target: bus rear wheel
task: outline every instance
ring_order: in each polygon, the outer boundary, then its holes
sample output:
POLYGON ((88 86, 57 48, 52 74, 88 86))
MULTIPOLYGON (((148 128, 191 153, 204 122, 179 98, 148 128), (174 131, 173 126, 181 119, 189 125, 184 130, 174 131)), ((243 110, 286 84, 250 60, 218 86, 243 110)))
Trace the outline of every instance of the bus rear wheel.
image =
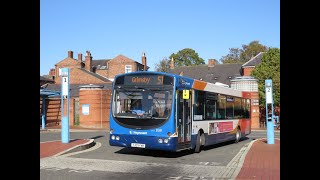
POLYGON ((197 135, 196 145, 194 151, 194 152, 199 153, 201 150, 201 138, 202 140, 200 130, 197 135))
POLYGON ((241 137, 241 133, 240 128, 237 128, 236 137, 235 143, 238 143, 240 141, 241 137))

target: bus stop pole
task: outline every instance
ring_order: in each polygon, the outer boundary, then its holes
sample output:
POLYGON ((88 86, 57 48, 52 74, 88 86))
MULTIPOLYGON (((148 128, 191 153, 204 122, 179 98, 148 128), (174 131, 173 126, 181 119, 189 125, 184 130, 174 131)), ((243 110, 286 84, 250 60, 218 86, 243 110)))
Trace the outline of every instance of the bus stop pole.
POLYGON ((46 111, 46 99, 45 101, 46 97, 47 96, 42 96, 42 129, 44 130, 45 129, 45 125, 46 111))
POLYGON ((272 88, 272 81, 271 79, 267 79, 266 81, 265 79, 265 86, 266 104, 266 113, 267 131, 267 143, 270 144, 274 144, 274 118, 273 105, 272 88), (269 115, 269 111, 271 110, 271 112, 269 115), (270 108, 272 109, 269 109, 270 108))
POLYGON ((61 71, 61 81, 62 79, 61 88, 62 88, 61 99, 62 104, 61 107, 61 119, 62 123, 61 138, 62 143, 69 143, 69 97, 69 79, 70 81, 69 74, 69 69, 67 68, 62 68, 61 71), (67 112, 65 116, 64 107, 64 102, 65 98, 67 101, 67 112))

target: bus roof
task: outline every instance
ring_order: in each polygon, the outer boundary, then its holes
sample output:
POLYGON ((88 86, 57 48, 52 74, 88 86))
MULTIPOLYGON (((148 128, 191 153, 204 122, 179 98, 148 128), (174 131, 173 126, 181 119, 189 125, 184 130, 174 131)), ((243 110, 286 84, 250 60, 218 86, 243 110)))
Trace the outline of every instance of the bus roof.
POLYGON ((159 75, 163 75, 173 77, 176 79, 176 83, 177 87, 181 87, 182 88, 184 87, 197 90, 213 92, 228 95, 240 97, 243 97, 243 91, 230 88, 208 82, 187 77, 169 73, 152 71, 136 71, 138 72, 134 72, 116 75, 115 79, 122 76, 131 75, 135 75, 144 74, 146 75, 150 74, 159 75))

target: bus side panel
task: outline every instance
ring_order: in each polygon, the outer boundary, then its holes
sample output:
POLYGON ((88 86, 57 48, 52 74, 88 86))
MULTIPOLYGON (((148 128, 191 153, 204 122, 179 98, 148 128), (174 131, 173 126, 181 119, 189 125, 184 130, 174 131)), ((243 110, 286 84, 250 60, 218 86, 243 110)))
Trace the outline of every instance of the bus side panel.
POLYGON ((227 141, 231 138, 230 133, 221 133, 217 134, 213 134, 211 135, 205 134, 206 138, 206 145, 205 143, 206 147, 208 145, 213 145, 218 143, 227 141))
MULTIPOLYGON (((205 136, 205 146, 210 145, 211 145, 235 139, 235 136, 238 126, 242 126, 241 124, 242 122, 237 119, 232 119, 234 120, 209 120, 197 121, 193 121, 192 138, 192 143, 194 148, 195 145, 198 131, 201 130, 204 132, 205 136), (212 126, 216 123, 218 123, 220 128, 219 132, 213 132, 212 126)), ((246 123, 244 123, 243 127, 245 128, 246 123)))

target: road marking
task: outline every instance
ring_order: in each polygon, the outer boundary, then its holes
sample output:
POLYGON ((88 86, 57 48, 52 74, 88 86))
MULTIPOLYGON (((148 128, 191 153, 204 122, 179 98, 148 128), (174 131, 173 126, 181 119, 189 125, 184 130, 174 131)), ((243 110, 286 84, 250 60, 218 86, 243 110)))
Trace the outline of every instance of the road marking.
POLYGON ((91 172, 93 170, 77 170, 73 169, 68 171, 69 172, 73 172, 82 173, 91 172))
MULTIPOLYGON (((40 159, 40 165, 44 167, 49 167, 51 168, 58 167, 63 169, 67 168, 82 171, 80 170, 103 171, 114 172, 127 173, 150 174, 150 173, 159 174, 166 174, 171 177, 182 177, 179 179, 185 179, 197 177, 209 177, 216 178, 221 176, 219 175, 226 171, 226 166, 215 166, 195 165, 169 164, 155 163, 137 162, 133 162, 110 160, 92 159, 76 158, 57 156, 59 157, 52 157, 40 159)), ((228 177, 231 178, 231 176, 228 177)))
MULTIPOLYGON (((126 173, 149 174, 164 174, 168 175, 167 179, 177 179, 181 180, 185 179, 203 179, 201 180, 211 179, 212 180, 216 178, 223 179, 235 179, 239 172, 244 161, 245 156, 248 151, 255 140, 243 146, 236 156, 229 162, 227 166, 219 166, 219 163, 215 162, 200 162, 199 165, 179 164, 150 163, 144 162, 121 161, 111 160, 94 159, 76 158, 68 157, 72 155, 85 152, 87 151, 83 151, 71 154, 58 156, 59 157, 49 157, 40 159, 40 169, 52 169, 57 171, 59 169, 72 169, 71 173, 72 172, 79 172, 102 171, 115 172, 126 173)), ((101 144, 97 142, 96 146, 87 150, 90 151, 99 148, 101 144)))
POLYGON ((214 162, 199 162, 199 165, 203 165, 212 166, 216 166, 221 164, 222 163, 214 162))
MULTIPOLYGON (((57 171, 66 170, 69 168, 64 168, 52 167, 40 166, 40 169, 44 170, 53 171, 57 171)), ((71 169, 67 172, 85 173, 90 172, 93 170, 81 170, 71 169)))

